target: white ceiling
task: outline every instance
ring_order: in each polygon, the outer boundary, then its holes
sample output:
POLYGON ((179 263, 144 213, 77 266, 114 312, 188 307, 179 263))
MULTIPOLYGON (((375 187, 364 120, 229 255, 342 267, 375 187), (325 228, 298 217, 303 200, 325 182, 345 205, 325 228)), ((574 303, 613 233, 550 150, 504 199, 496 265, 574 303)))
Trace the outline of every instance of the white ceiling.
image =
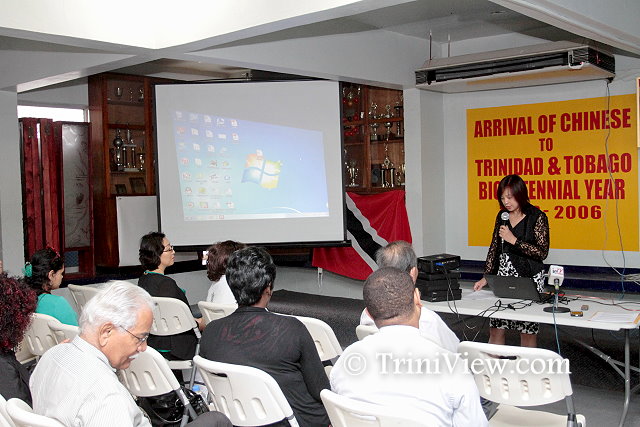
MULTIPOLYGON (((576 36, 564 31, 495 4, 487 0, 418 0, 357 14, 304 25, 219 45, 215 47, 228 47, 293 39, 378 30, 383 30, 422 39, 428 44, 430 39, 439 45, 472 39, 507 34, 515 32, 538 37, 543 34, 548 41, 565 40, 576 36)), ((197 80, 211 78, 227 78, 242 77, 248 70, 244 68, 224 66, 199 62, 165 59, 161 59, 129 67, 123 67, 117 71, 132 74, 179 78, 187 80, 197 80)), ((455 49, 449 53, 455 55, 455 49)))
MULTIPOLYGON (((60 23, 55 29, 57 33, 47 34, 39 22, 33 25, 40 31, 11 28, 11 17, 0 18, 0 88, 21 92, 71 80, 92 74, 109 71, 191 80, 242 77, 248 68, 194 54, 203 51, 287 40, 296 40, 341 34, 363 33, 375 30, 398 34, 424 42, 425 50, 435 57, 461 54, 456 49, 460 42, 509 34, 530 36, 543 41, 571 40, 589 33, 574 25, 551 25, 497 4, 502 3, 518 9, 539 7, 541 3, 551 8, 544 13, 528 13, 550 22, 554 11, 566 11, 555 3, 569 3, 573 0, 324 0, 335 7, 324 10, 314 1, 302 0, 294 7, 311 10, 298 15, 288 13, 286 0, 269 0, 268 4, 280 6, 272 23, 261 16, 240 16, 228 25, 232 30, 225 34, 206 28, 193 32, 200 37, 209 36, 178 45, 156 49, 122 44, 122 32, 140 33, 138 26, 147 25, 141 18, 120 11, 124 0, 113 0, 117 8, 104 13, 101 21, 96 21, 95 14, 83 16, 79 11, 75 20, 81 22, 85 19, 84 32, 94 21, 100 28, 100 37, 92 39, 60 34, 60 23), (113 32, 117 32, 116 43, 107 40, 113 32), (242 29, 244 20, 253 24, 242 29), (115 12, 118 22, 109 21, 115 12)), ((172 26, 152 27, 164 40, 169 39, 176 33, 176 40, 185 40, 179 35, 190 23, 181 21, 172 26)), ((622 33, 622 42, 635 47, 635 33, 616 32, 604 24, 600 31, 615 41, 622 33)), ((240 4, 249 11, 253 3, 242 0, 222 3, 229 19, 234 19, 232 5, 240 4)), ((11 8, 7 9, 28 24, 17 8, 36 0, 9 0, 11 8)), ((637 0, 610 0, 627 5, 637 11, 637 0)), ((170 19, 174 11, 164 7, 162 19, 170 19)), ((254 3, 264 11, 268 3, 254 3)), ((209 8, 209 14, 213 10, 210 3, 199 3, 209 8)), ((595 5, 597 0, 583 0, 595 5)), ((80 0, 67 0, 69 5, 80 0)), ((205 16, 196 19, 207 21, 205 16)), ((185 0, 195 4, 197 0, 185 0)))

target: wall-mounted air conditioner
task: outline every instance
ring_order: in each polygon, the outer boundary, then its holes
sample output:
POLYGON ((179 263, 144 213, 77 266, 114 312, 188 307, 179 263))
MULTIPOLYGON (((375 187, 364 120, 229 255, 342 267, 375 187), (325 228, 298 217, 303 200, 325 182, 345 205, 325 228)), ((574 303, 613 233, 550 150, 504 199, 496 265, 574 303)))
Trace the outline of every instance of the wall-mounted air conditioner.
POLYGON ((544 44, 429 60, 416 73, 416 86, 420 89, 450 93, 489 90, 612 78, 615 76, 615 61, 614 56, 592 46, 567 42, 555 42, 544 44))

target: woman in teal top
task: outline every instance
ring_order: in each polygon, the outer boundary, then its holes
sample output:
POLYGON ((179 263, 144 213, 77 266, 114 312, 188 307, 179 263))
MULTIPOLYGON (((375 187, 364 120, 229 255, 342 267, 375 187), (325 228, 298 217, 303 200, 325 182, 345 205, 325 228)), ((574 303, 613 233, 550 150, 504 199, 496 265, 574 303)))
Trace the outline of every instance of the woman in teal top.
POLYGON ((38 295, 38 300, 36 309, 36 313, 48 314, 63 323, 78 326, 78 322, 77 315, 69 303, 64 297, 51 294, 51 291, 60 287, 64 272, 64 262, 61 256, 57 252, 50 248, 45 248, 34 253, 30 261, 25 266, 25 278, 28 284, 35 290, 38 295))

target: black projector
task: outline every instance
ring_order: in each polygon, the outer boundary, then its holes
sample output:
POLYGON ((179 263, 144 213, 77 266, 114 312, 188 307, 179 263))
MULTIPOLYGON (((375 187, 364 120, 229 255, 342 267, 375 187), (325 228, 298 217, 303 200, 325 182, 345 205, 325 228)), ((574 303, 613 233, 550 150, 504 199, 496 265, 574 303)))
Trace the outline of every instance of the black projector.
POLYGON ((460 256, 442 253, 444 254, 440 254, 420 257, 418 259, 418 268, 419 272, 434 274, 435 273, 441 273, 455 269, 460 266, 460 256))

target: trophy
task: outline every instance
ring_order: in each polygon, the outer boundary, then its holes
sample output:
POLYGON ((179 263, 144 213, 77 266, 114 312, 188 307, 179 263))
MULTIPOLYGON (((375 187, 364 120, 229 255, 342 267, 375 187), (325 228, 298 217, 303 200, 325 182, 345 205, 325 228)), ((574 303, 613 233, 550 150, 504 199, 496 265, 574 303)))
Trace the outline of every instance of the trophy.
POLYGON ((396 136, 399 138, 402 138, 403 136, 403 121, 398 121, 396 124, 397 128, 396 132, 396 136))
POLYGON ((137 153, 137 146, 134 141, 132 135, 131 131, 129 128, 127 131, 127 136, 126 140, 127 142, 122 145, 123 161, 124 167, 124 171, 129 172, 137 172, 139 169, 137 165, 138 158, 137 153))
POLYGON ((391 129, 393 125, 393 123, 391 122, 386 122, 385 121, 384 126, 386 130, 386 141, 390 141, 389 140, 391 136, 391 129))
POLYGON ((139 153, 137 154, 138 158, 138 163, 137 163, 139 171, 144 172, 145 168, 145 154, 143 153, 139 153))
POLYGON ((383 161, 381 166, 382 178, 382 188, 390 188, 395 187, 395 166, 390 159, 388 155, 388 146, 385 142, 385 157, 383 161))
POLYGON ((357 187, 358 185, 356 181, 359 175, 359 169, 358 169, 356 160, 352 159, 348 161, 347 170, 347 171, 349 179, 349 184, 346 186, 351 187, 357 187))
POLYGON ((377 141, 378 139, 377 128, 378 128, 380 124, 378 123, 374 123, 370 125, 372 129, 371 135, 370 136, 370 140, 373 141, 377 141))
POLYGON ((124 166, 123 156, 124 142, 122 138, 120 129, 116 129, 116 136, 113 141, 113 144, 115 148, 114 153, 115 169, 120 172, 124 166))
POLYGON ((401 186, 405 186, 405 174, 406 170, 405 163, 401 163, 399 167, 399 169, 396 173, 397 183, 401 186))
POLYGON ((343 96, 342 101, 344 105, 344 116, 347 121, 352 121, 360 119, 359 108, 361 90, 361 86, 356 86, 356 94, 352 91, 355 89, 351 86, 347 88, 346 86, 342 88, 343 96))
POLYGON ((371 103, 371 107, 369 111, 369 117, 372 119, 378 119, 379 117, 377 114, 377 107, 378 107, 377 103, 373 102, 371 103))

